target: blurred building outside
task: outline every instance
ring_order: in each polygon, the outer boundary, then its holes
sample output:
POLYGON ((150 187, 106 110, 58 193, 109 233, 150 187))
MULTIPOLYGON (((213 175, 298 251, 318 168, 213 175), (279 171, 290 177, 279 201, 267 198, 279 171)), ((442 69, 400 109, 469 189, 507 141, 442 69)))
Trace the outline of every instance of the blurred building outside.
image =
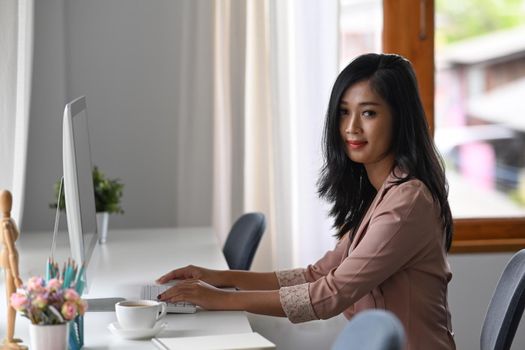
POLYGON ((436 80, 435 141, 447 164, 447 175, 450 187, 450 201, 454 217, 501 217, 525 215, 525 26, 494 32, 455 43, 436 51, 436 80))

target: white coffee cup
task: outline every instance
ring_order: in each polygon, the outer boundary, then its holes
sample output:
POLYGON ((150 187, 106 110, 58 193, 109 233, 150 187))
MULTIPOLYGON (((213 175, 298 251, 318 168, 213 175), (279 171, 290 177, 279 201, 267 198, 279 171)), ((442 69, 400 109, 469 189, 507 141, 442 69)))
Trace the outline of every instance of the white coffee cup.
POLYGON ((167 311, 166 307, 167 307, 166 303, 152 300, 127 300, 125 301, 121 301, 115 304, 116 317, 121 328, 126 329, 146 329, 153 328, 157 322, 165 316, 167 311))

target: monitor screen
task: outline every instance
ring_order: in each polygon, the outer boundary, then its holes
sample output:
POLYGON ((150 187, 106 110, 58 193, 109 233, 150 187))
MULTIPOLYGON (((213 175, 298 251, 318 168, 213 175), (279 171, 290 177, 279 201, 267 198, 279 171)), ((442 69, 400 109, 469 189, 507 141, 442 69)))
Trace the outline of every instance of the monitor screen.
POLYGON ((70 242, 71 256, 79 265, 84 264, 87 271, 90 258, 98 238, 96 216, 89 137, 86 106, 86 98, 82 96, 65 105, 63 124, 63 156, 64 190, 66 208, 67 224, 70 242))

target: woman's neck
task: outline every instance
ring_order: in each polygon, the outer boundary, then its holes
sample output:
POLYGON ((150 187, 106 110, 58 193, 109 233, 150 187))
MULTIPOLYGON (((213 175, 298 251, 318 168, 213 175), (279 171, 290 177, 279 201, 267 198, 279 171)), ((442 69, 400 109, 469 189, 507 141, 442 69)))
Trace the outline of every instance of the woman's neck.
POLYGON ((377 191, 379 190, 389 175, 392 170, 394 166, 394 157, 393 155, 379 162, 371 164, 364 164, 367 174, 368 178, 370 182, 377 191))

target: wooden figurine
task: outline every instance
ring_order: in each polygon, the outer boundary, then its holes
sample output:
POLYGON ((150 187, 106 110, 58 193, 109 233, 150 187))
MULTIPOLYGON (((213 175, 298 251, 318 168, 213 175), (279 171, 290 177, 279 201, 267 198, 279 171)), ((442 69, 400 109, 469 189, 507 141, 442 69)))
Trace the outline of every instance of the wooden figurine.
POLYGON ((4 270, 5 276, 7 316, 6 332, 6 336, 1 345, 0 349, 6 349, 27 350, 26 346, 19 344, 22 340, 14 338, 16 311, 10 304, 10 295, 15 292, 17 288, 21 287, 23 283, 19 275, 18 263, 18 254, 15 243, 19 235, 19 231, 14 221, 10 215, 12 204, 12 197, 10 191, 0 191, 0 210, 2 213, 1 225, 0 229, 2 245, 0 255, 0 265, 4 270))

